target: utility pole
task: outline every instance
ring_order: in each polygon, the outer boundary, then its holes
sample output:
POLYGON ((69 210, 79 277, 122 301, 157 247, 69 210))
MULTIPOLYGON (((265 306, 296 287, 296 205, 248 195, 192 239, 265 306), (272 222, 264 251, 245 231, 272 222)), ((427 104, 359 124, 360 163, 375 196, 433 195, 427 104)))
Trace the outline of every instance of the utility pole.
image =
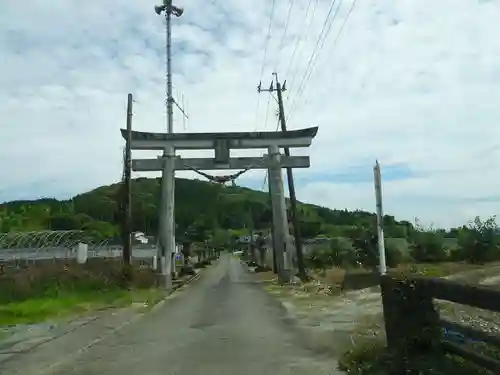
MULTIPOLYGON (((160 226, 159 230, 161 258, 160 256, 161 284, 170 290, 172 286, 172 276, 171 271, 172 255, 175 251, 175 216, 174 212, 175 206, 175 149, 171 146, 165 149, 163 154, 164 160, 164 167, 162 172, 161 191, 161 197, 160 226)), ((173 133, 173 108, 174 100, 172 94, 171 50, 171 19, 172 13, 179 18, 183 13, 183 9, 173 5, 171 0, 163 0, 163 5, 154 7, 156 13, 160 16, 163 11, 165 13, 166 27, 166 96, 167 118, 167 133, 173 133)))
MULTIPOLYGON (((292 168, 286 168, 288 186, 290 197, 293 229, 297 259, 298 276, 302 280, 307 280, 308 278, 305 267, 299 221, 297 210, 297 202, 292 168)), ((276 88, 274 88, 272 82, 269 89, 261 89, 261 85, 259 83, 258 90, 259 92, 263 91, 267 91, 271 93, 275 91, 277 92, 277 99, 279 112, 278 113, 282 131, 286 133, 287 129, 282 95, 282 91, 286 91, 286 80, 282 87, 278 79, 278 75, 275 71, 273 74, 276 80, 276 88)), ((290 157, 290 151, 288 147, 284 147, 284 152, 286 157, 290 157)))
POLYGON ((128 287, 132 277, 131 260, 132 243, 131 242, 131 169, 131 142, 132 120, 133 113, 132 111, 133 99, 132 94, 129 93, 127 103, 126 129, 127 131, 126 143, 123 162, 123 172, 122 185, 119 190, 120 192, 118 200, 120 209, 120 220, 121 234, 123 246, 122 256, 123 258, 123 276, 124 286, 128 287))
POLYGON ((286 203, 283 186, 282 174, 280 162, 281 156, 278 145, 269 146, 268 151, 270 160, 269 171, 269 184, 271 185, 274 233, 276 238, 274 242, 275 246, 276 263, 279 281, 283 283, 289 281, 291 276, 289 271, 291 265, 289 261, 290 257, 290 251, 287 247, 288 241, 288 232, 289 230, 286 212, 286 203))

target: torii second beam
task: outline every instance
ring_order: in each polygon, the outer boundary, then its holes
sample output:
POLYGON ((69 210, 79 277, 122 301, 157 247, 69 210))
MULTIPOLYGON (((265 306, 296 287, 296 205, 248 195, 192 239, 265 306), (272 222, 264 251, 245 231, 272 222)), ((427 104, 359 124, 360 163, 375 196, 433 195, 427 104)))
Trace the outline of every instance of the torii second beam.
MULTIPOLYGON (((225 164, 216 162, 212 159, 202 158, 185 158, 177 157, 175 163, 175 170, 190 170, 194 169, 198 170, 247 169, 269 169, 269 160, 267 156, 262 157, 234 157, 229 159, 229 163, 225 164)), ((140 172, 161 171, 164 167, 164 163, 162 158, 156 159, 136 159, 132 160, 132 170, 140 172)), ((310 167, 310 158, 307 156, 291 156, 289 157, 281 156, 280 163, 282 168, 306 168, 310 167)))

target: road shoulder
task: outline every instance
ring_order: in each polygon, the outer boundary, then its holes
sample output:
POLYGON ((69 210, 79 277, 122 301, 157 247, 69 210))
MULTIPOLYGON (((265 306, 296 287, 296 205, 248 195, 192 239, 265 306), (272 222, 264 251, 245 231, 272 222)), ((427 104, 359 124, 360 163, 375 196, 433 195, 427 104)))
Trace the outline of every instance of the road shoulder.
POLYGON ((305 283, 298 282, 280 286, 275 276, 271 274, 265 275, 255 275, 261 284, 264 290, 281 304, 288 318, 294 325, 303 339, 304 345, 317 352, 333 356, 338 360, 346 350, 361 341, 364 336, 372 336, 381 331, 378 326, 382 308, 380 294, 369 289, 355 292, 349 292, 332 296, 331 291, 328 287, 317 282, 305 283))
POLYGON ((175 290, 168 294, 153 306, 146 307, 142 304, 136 304, 123 308, 110 309, 96 312, 76 319, 35 325, 8 337, 0 341, 0 373, 7 373, 11 375, 47 375, 52 373, 58 368, 70 362, 94 345, 127 326, 138 321, 150 312, 159 308, 169 299, 173 298, 191 283, 200 277, 199 273, 187 280, 175 290))

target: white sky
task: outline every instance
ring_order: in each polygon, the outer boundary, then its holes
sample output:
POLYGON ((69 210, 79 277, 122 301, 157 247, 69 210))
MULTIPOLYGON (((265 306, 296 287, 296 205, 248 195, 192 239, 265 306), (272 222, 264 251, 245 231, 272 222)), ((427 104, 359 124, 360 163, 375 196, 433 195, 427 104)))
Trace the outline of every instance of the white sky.
MULTIPOLYGON (((183 17, 174 20, 174 94, 186 97, 189 116, 187 131, 239 131, 275 129, 275 102, 271 99, 266 125, 267 93, 260 94, 258 113, 256 86, 261 78, 266 87, 277 70, 289 89, 285 96, 285 108, 290 114, 289 129, 319 126, 319 133, 310 150, 312 168, 297 172, 297 195, 300 200, 336 208, 375 210, 371 167, 377 157, 383 167, 385 212, 404 220, 419 217, 423 223, 444 226, 460 225, 477 215, 486 217, 500 210, 500 37, 500 2, 481 0, 358 0, 341 35, 337 38, 354 0, 336 0, 325 34, 327 38, 317 47, 312 70, 305 71, 331 5, 331 0, 312 0, 307 12, 309 0, 294 0, 288 23, 290 0, 276 0, 266 60, 263 65, 272 0, 179 0, 173 3, 186 8, 183 17), (304 76, 303 90, 298 90, 304 76)), ((134 129, 146 131, 165 131, 164 89, 164 20, 153 12, 154 2, 134 0, 84 1, 3 0, 0 16, 0 111, 2 120, 0 138, 0 201, 45 196, 64 197, 119 180, 121 173, 121 149, 123 145, 118 129, 124 126, 127 92, 134 93, 134 129)), ((264 171, 249 172, 240 183, 261 188, 264 171)), ((175 131, 185 131, 179 111, 175 112, 175 131)))

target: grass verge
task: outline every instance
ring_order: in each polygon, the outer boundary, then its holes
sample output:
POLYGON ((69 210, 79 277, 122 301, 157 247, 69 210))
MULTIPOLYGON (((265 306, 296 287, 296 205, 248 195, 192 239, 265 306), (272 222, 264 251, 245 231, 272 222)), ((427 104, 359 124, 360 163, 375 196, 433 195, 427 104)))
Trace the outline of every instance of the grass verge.
MULTIPOLYGON (((395 359, 387 350, 384 341, 381 339, 365 343, 349 350, 342 357, 339 362, 339 369, 353 375, 385 375, 389 373, 394 365, 395 359)), ((411 365, 411 369, 422 375, 447 375, 451 374, 458 375, 493 375, 493 373, 457 356, 446 354, 447 355, 433 354, 429 353, 424 356, 418 357, 412 360, 411 365)), ((480 348, 473 348, 478 349, 484 353, 480 348)))
POLYGON ((156 288, 156 276, 153 270, 141 268, 138 264, 133 264, 133 277, 130 283, 124 283, 123 265, 120 260, 110 259, 90 259, 87 263, 82 265, 70 260, 55 260, 27 263, 22 265, 10 263, 4 265, 0 270, 0 325, 26 324, 39 322, 49 319, 56 319, 111 307, 122 307, 127 306, 135 302, 139 302, 146 306, 150 305, 162 298, 162 291, 156 288))
POLYGON ((153 306, 161 300, 165 295, 165 291, 153 288, 147 289, 134 289, 130 291, 122 290, 95 291, 78 293, 63 293, 57 296, 51 296, 41 297, 0 305, 0 326, 19 324, 30 324, 52 319, 58 319, 74 315, 79 315, 94 311, 103 309, 129 306, 134 303, 139 303, 143 304, 145 309, 153 306))

